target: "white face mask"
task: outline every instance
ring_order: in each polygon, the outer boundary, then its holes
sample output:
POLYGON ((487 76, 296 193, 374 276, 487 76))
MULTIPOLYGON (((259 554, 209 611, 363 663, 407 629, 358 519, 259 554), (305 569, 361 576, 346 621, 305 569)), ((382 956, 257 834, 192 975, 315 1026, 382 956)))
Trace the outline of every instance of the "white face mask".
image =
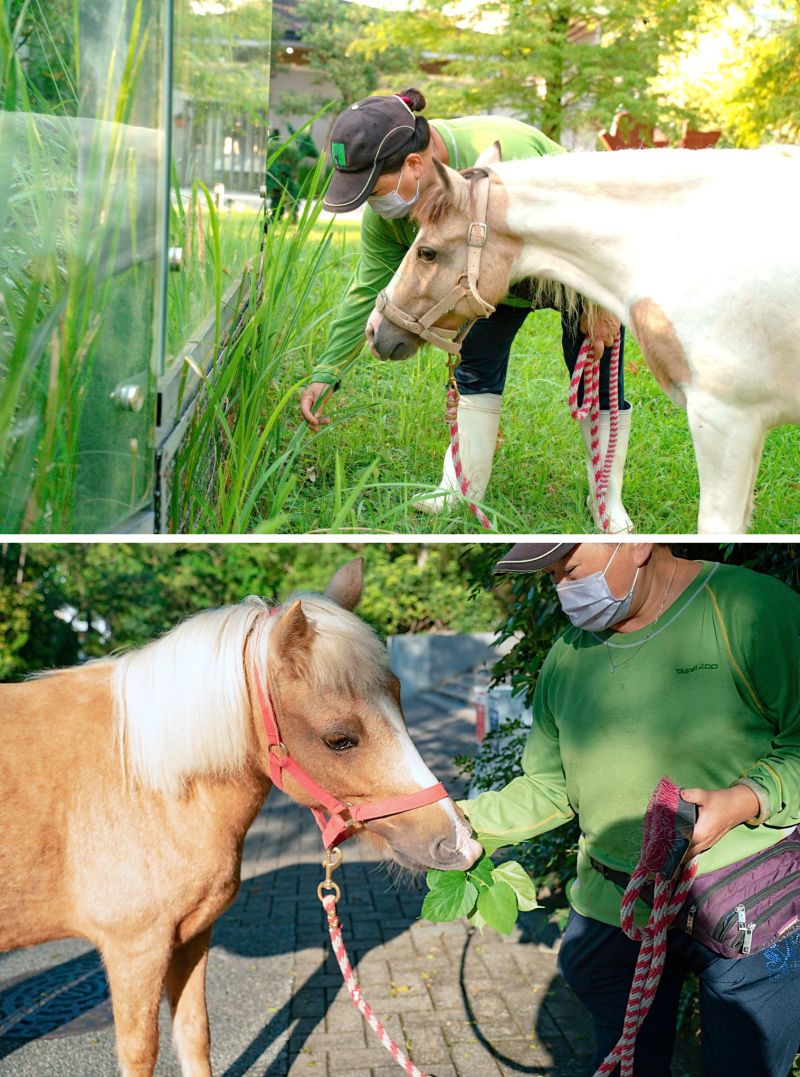
POLYGON ((410 201, 405 201, 399 193, 399 187, 402 180, 402 168, 401 168, 397 186, 393 191, 384 195, 370 196, 367 200, 372 209, 380 216, 385 219, 394 219, 407 215, 419 199, 420 189, 420 183, 418 179, 416 193, 410 201))
POLYGON ((638 565, 629 591, 621 598, 617 598, 611 593, 605 578, 606 574, 622 543, 619 543, 605 569, 574 581, 563 581, 556 586, 557 593, 562 609, 575 627, 593 631, 598 631, 609 628, 626 617, 631 606, 639 571, 638 565))

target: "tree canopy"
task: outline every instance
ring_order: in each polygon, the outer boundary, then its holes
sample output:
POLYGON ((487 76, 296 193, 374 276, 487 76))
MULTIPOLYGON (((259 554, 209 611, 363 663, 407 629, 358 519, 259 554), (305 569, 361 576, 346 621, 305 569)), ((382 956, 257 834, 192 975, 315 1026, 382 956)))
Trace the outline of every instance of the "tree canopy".
POLYGON ((355 99, 370 92, 419 85, 429 99, 429 116, 506 111, 540 128, 557 141, 568 131, 598 130, 609 125, 615 112, 623 108, 642 122, 674 130, 682 119, 697 127, 721 127, 724 141, 738 146, 797 139, 800 114, 800 0, 778 0, 767 8, 753 0, 646 0, 607 0, 484 0, 479 4, 454 4, 447 0, 417 0, 401 11, 383 12, 333 0, 304 0, 300 8, 312 22, 305 40, 315 48, 314 69, 336 84, 342 99, 355 99))
POLYGON ((382 635, 430 629, 461 631, 490 630, 497 613, 496 599, 487 592, 471 599, 463 577, 458 545, 293 543, 223 544, 134 544, 7 544, 0 548, 0 679, 17 679, 34 670, 68 664, 146 642, 198 610, 242 600, 250 593, 281 601, 296 591, 322 591, 335 570, 353 556, 363 555, 366 563, 364 596, 358 612, 382 635))

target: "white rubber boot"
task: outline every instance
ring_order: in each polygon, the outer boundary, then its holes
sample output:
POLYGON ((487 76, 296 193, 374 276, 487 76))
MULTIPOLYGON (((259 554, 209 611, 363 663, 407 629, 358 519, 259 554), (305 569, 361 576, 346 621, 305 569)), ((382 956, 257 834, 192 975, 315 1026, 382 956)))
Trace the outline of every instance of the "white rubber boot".
MULTIPOLYGON (((498 434, 502 398, 500 394, 484 394, 460 396, 457 413, 460 455, 464 473, 469 480, 468 496, 474 501, 483 501, 489 482, 498 434)), ((456 498, 442 493, 414 503, 413 507, 419 511, 435 514, 441 513, 455 502, 456 498)), ((440 490, 460 491, 449 444, 445 455, 440 490)))
MULTIPOLYGON (((632 407, 619 413, 617 442, 606 497, 606 512, 610 522, 609 533, 615 534, 635 531, 634 526, 623 505, 622 494, 625 462, 627 453, 632 411, 632 407)), ((581 431, 586 454, 586 465, 590 492, 587 498, 587 504, 597 529, 602 531, 602 525, 597 509, 595 493, 594 470, 591 457, 590 416, 580 422, 581 431)), ((610 411, 602 410, 599 416, 599 447, 602 460, 607 449, 610 429, 610 411)))

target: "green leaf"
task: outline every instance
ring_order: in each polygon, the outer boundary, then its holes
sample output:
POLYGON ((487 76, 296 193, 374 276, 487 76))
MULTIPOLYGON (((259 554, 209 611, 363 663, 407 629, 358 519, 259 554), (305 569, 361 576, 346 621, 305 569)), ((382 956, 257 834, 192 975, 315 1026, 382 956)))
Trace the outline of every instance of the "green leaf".
POLYGON ((495 882, 494 885, 481 889, 478 898, 477 909, 488 925, 502 934, 510 934, 513 929, 517 916, 517 899, 514 891, 506 882, 495 882))
POLYGON ((466 877, 464 872, 445 871, 437 869, 429 869, 426 874, 426 883, 429 890, 434 890, 444 881, 447 886, 446 879, 454 874, 461 874, 466 877))
POLYGON ((467 872, 467 876, 480 887, 491 887, 493 883, 492 875, 493 863, 491 859, 488 855, 483 855, 467 872))
POLYGON ((483 935, 483 930, 486 925, 486 922, 484 918, 481 914, 476 905, 476 907, 468 914, 467 919, 469 923, 478 928, 478 929, 483 935))
POLYGON ((477 889, 460 870, 440 873, 446 877, 438 880, 435 887, 426 895, 420 915, 433 922, 445 922, 457 919, 468 914, 475 904, 478 894, 477 889))
POLYGON ((495 868, 492 873, 496 882, 503 882, 509 885, 515 893, 519 910, 528 911, 540 907, 537 900, 536 890, 533 881, 521 865, 515 861, 508 861, 495 868))

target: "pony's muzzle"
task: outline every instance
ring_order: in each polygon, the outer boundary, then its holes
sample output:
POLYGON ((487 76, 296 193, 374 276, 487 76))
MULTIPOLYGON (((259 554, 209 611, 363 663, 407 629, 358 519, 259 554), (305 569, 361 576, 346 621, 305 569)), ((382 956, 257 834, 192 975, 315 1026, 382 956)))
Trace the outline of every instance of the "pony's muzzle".
POLYGON ((422 343, 421 338, 394 324, 383 317, 379 323, 377 329, 373 328, 373 334, 370 341, 369 331, 372 327, 368 326, 368 338, 373 353, 376 357, 387 360, 401 360, 409 358, 416 353, 422 343))
POLYGON ((483 851, 481 845, 470 836, 467 828, 459 828, 454 838, 443 838, 434 843, 431 853, 431 865, 440 870, 466 870, 480 857, 483 851))

